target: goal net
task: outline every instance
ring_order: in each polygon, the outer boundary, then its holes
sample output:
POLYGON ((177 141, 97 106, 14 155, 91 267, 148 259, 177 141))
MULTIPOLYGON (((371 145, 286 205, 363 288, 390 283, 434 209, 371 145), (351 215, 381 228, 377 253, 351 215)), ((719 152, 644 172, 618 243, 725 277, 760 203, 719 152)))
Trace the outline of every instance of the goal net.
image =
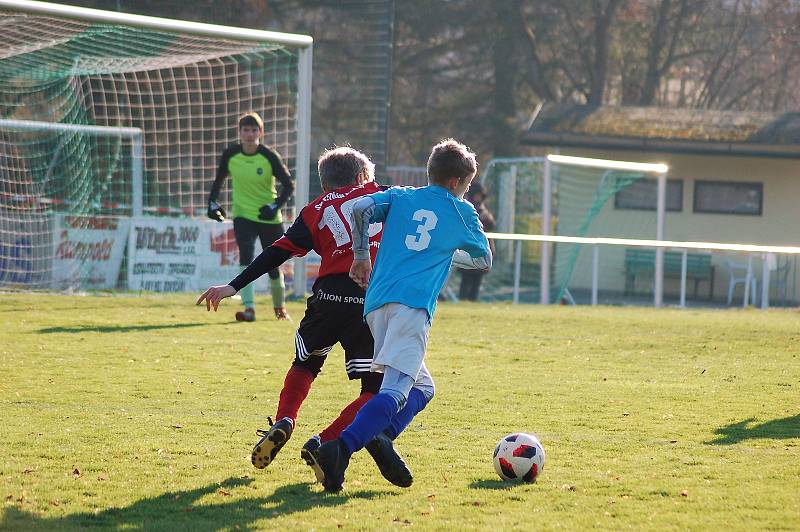
MULTIPOLYGON (((119 271, 117 265, 103 265, 91 257, 116 255, 113 262, 120 262, 122 254, 95 250, 123 235, 119 217, 146 216, 196 216, 205 213, 205 202, 222 150, 238 138, 237 121, 244 112, 257 111, 265 121, 265 142, 279 152, 298 180, 298 201, 304 201, 308 172, 308 107, 310 103, 310 54, 309 37, 190 23, 18 0, 0 0, 4 45, 0 55, 0 288, 114 288, 118 279, 103 268, 119 271), (94 269, 93 274, 54 275, 55 269, 64 267, 64 248, 59 252, 59 239, 68 231, 74 251, 66 254, 82 268, 94 269), (103 234, 87 232, 103 226, 103 234)), ((229 191, 223 192, 222 203, 229 204, 229 191)))
MULTIPOLYGON (((597 162, 589 166, 562 162, 545 162, 545 157, 491 160, 481 178, 488 194, 487 205, 494 214, 497 224, 497 232, 564 236, 657 239, 657 175, 646 165, 632 164, 633 169, 597 162), (549 166, 549 196, 545 184, 546 166, 549 166), (545 211, 549 208, 549 222, 545 218, 545 211)), ((540 302, 541 296, 542 242, 497 240, 494 268, 485 279, 481 289, 483 299, 510 299, 515 292, 521 301, 540 302)), ((589 303, 592 282, 594 251, 590 246, 567 243, 549 244, 549 292, 549 301, 589 303)), ((618 301, 625 297, 652 297, 652 286, 639 283, 634 287, 627 286, 624 271, 625 249, 620 247, 603 248, 599 282, 604 303, 618 301)), ((666 208, 671 211, 673 200, 680 201, 680 194, 673 198, 671 184, 668 180, 666 208)))

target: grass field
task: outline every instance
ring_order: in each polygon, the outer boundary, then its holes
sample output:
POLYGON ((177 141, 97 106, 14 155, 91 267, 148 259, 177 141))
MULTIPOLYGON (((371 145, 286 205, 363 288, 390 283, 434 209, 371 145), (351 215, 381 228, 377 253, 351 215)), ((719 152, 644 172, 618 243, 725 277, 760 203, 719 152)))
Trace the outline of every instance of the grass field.
MULTIPOLYGON (((453 304, 441 305, 432 329, 428 364, 437 382, 437 397, 397 442, 415 473, 415 485, 404 490, 384 482, 367 453, 355 455, 342 494, 326 495, 298 456, 301 445, 357 394, 358 385, 345 380, 341 350, 335 349, 301 413, 296 434, 268 470, 255 470, 248 461, 256 430, 266 425, 293 353, 294 324, 265 319, 249 325, 232 322, 233 303, 215 315, 192 305, 195 295, 156 297, 0 296, 0 498, 0 529, 26 530, 98 527, 155 530, 282 529, 615 529, 800 529, 800 314, 796 311, 713 311, 453 304), (538 433, 548 456, 537 484, 516 486, 499 481, 490 458, 497 439, 514 430, 538 433)), ((294 303, 289 309, 298 320, 303 308, 294 303)))

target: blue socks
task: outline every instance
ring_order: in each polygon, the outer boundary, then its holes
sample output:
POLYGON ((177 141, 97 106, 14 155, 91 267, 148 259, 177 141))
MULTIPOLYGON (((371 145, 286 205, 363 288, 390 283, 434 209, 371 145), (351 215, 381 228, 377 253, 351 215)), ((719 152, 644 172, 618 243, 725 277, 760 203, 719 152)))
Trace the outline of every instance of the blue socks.
POLYGON ((430 400, 423 392, 416 388, 412 388, 405 406, 398 412, 399 403, 393 395, 385 393, 378 393, 360 409, 352 423, 341 433, 340 438, 351 454, 361 449, 376 436, 383 431, 393 441, 408 426, 415 416, 425 408, 430 400))
POLYGON ((391 419, 391 423, 384 431, 387 436, 392 440, 396 439, 399 434, 407 427, 415 416, 424 409, 430 400, 424 393, 417 388, 412 388, 410 392, 406 405, 391 419))
POLYGON ((378 393, 361 408, 352 423, 341 433, 340 438, 351 454, 361 449, 376 436, 390 425, 391 420, 398 412, 399 404, 396 398, 386 393, 378 393))

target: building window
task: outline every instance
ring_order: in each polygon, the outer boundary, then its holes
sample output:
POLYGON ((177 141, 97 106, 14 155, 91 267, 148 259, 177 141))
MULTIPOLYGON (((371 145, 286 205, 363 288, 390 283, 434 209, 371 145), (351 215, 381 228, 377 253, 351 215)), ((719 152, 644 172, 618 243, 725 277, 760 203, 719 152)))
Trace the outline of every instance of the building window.
MULTIPOLYGON (((615 209, 626 210, 642 210, 657 211, 657 179, 649 178, 643 178, 636 181, 616 192, 614 204, 615 209)), ((683 179, 668 179, 666 191, 666 211, 682 212, 683 196, 683 179)))
POLYGON ((696 181, 694 191, 694 213, 708 213, 750 215, 760 216, 762 212, 763 200, 763 183, 737 182, 700 181, 696 181))

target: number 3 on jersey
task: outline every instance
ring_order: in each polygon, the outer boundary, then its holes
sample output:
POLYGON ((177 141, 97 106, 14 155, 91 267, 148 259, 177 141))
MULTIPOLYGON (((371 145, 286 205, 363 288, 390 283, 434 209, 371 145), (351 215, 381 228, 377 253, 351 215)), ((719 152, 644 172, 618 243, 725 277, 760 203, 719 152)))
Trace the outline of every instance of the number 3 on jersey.
POLYGON ((425 209, 421 209, 414 212, 412 218, 413 220, 421 222, 416 229, 416 235, 407 235, 405 241, 407 248, 414 251, 420 251, 425 249, 430 245, 431 236, 429 232, 435 228, 439 219, 434 212, 425 209))

